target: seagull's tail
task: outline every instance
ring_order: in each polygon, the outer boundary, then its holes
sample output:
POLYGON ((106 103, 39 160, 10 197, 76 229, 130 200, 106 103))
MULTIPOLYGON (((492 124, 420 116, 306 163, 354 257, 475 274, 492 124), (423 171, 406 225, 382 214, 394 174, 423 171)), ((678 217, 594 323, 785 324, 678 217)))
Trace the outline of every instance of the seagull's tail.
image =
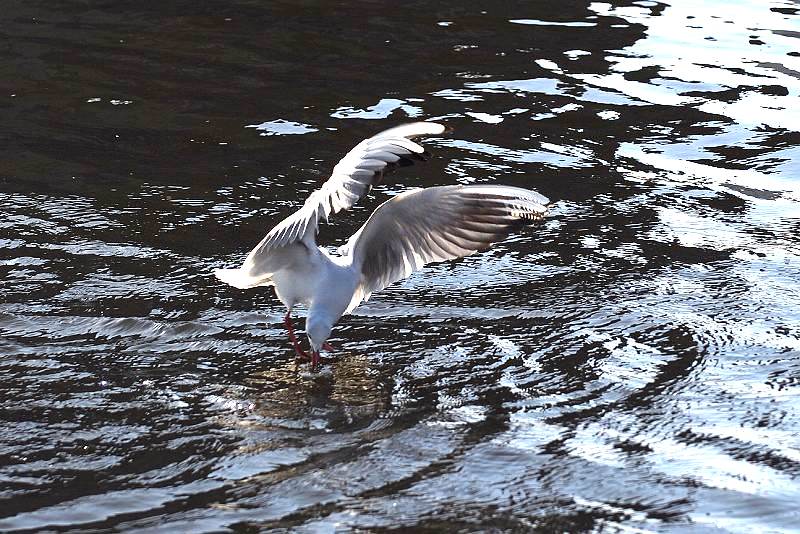
POLYGON ((246 289, 258 286, 267 286, 272 285, 272 280, 270 275, 252 276, 242 269, 218 269, 213 272, 217 278, 223 282, 239 289, 246 289))

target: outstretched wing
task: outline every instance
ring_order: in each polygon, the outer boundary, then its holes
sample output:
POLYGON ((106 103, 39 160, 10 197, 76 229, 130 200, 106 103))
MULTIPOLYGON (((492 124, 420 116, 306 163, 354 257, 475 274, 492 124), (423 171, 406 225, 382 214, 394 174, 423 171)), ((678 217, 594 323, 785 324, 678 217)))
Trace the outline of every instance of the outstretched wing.
POLYGON ((304 238, 315 238, 319 220, 324 217, 327 221, 330 214, 349 209, 388 173, 397 167, 410 165, 417 161, 425 161, 427 154, 424 148, 410 139, 421 136, 441 134, 446 131, 445 125, 429 122, 416 122, 387 130, 361 142, 348 152, 335 166, 331 175, 321 188, 313 192, 299 210, 274 227, 256 248, 261 252, 297 241, 304 238))
POLYGON ((236 287, 244 288, 270 284, 271 274, 280 268, 291 268, 287 260, 302 257, 304 246, 315 246, 315 239, 320 218, 328 219, 330 214, 349 209, 389 172, 400 166, 406 166, 426 159, 427 154, 422 146, 410 139, 426 135, 437 135, 446 131, 446 126, 431 122, 416 122, 389 129, 361 142, 348 152, 334 168, 331 175, 321 188, 312 192, 301 208, 275 226, 248 255, 240 269, 216 270, 215 274, 220 280, 236 287), (301 247, 294 251, 276 254, 279 249, 301 247))
POLYGON ((396 196, 379 206, 365 224, 354 234, 341 251, 350 255, 354 266, 361 271, 361 282, 350 310, 362 299, 368 299, 370 294, 406 277, 426 264, 467 256, 507 237, 515 228, 542 218, 547 211, 548 199, 534 191, 508 186, 477 185, 435 187, 410 191, 396 196))

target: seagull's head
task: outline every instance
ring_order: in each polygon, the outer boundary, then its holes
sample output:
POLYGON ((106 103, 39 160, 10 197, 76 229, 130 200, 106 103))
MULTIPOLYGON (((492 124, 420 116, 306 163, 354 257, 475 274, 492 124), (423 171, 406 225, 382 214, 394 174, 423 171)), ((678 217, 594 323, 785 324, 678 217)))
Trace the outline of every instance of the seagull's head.
POLYGON ((311 316, 307 318, 306 325, 306 332, 309 339, 312 351, 319 352, 327 340, 330 335, 333 324, 333 322, 318 316, 311 316))

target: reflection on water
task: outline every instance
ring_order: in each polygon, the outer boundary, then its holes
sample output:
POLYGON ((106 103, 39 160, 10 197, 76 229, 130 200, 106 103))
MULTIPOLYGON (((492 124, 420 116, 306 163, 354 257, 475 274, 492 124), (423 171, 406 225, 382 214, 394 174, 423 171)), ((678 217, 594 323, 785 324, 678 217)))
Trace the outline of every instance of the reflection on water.
POLYGON ((0 463, 0 530, 119 529, 190 531, 265 529, 304 531, 406 528, 433 530, 791 532, 800 520, 800 178, 800 9, 791 2, 663 2, 416 6, 389 13, 381 3, 359 2, 330 10, 242 1, 174 7, 28 2, 15 7, 3 27, 1 106, 5 155, 0 162, 0 369, 3 373, 0 463), (535 188, 556 201, 550 219, 482 254, 434 266, 382 292, 337 325, 332 342, 338 348, 321 374, 297 373, 281 322, 283 311, 269 290, 241 292, 219 285, 209 273, 258 240, 277 218, 293 211, 353 143, 391 125, 420 117, 447 121, 455 134, 429 142, 433 160, 395 176, 362 205, 322 229, 322 239, 342 242, 386 196, 413 186, 498 182, 535 188))

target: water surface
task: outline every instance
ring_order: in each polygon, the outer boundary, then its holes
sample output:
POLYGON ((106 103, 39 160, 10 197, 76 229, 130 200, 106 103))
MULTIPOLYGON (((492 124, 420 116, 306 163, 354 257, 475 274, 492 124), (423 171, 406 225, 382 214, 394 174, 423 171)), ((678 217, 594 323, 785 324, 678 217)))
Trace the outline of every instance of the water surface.
POLYGON ((322 531, 345 530, 791 532, 800 524, 800 48, 800 8, 793 2, 578 2, 406 4, 222 1, 151 6, 142 2, 33 1, 8 7, 2 15, 0 61, 0 370, 0 530, 322 531), (211 270, 236 264, 277 220, 296 209, 352 144, 382 129, 420 118, 445 121, 455 133, 427 141, 433 160, 397 174, 362 204, 324 228, 319 239, 334 246, 350 236, 378 203, 405 188, 460 183, 499 183, 534 188, 555 201, 549 219, 480 255, 432 267, 380 293, 337 325, 332 342, 339 350, 321 374, 294 373, 293 354, 280 322, 284 311, 269 289, 243 292, 221 285, 211 270))

